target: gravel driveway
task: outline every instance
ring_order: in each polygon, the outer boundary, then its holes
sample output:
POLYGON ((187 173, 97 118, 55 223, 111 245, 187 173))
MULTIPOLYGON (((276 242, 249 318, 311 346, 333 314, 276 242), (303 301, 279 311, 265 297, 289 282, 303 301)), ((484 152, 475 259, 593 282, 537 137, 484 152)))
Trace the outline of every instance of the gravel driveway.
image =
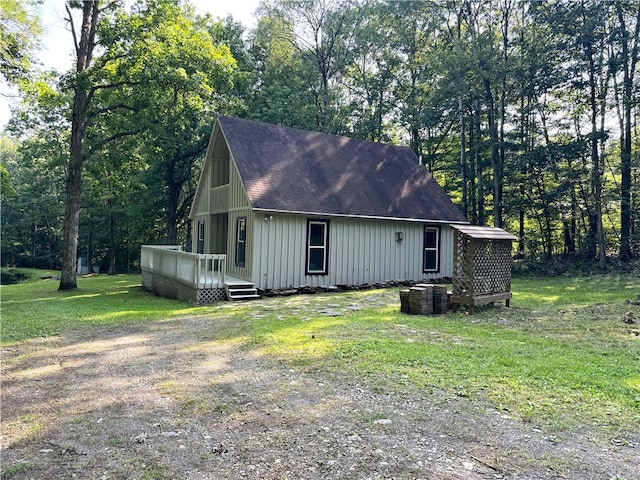
POLYGON ((93 329, 2 348, 2 478, 23 479, 383 479, 640 479, 640 434, 621 442, 605 442, 593 431, 552 435, 494 408, 483 399, 461 397, 441 391, 421 391, 408 385, 400 391, 381 380, 348 373, 295 368, 260 353, 238 340, 216 338, 216 326, 232 320, 222 318, 194 317, 111 329, 93 329))

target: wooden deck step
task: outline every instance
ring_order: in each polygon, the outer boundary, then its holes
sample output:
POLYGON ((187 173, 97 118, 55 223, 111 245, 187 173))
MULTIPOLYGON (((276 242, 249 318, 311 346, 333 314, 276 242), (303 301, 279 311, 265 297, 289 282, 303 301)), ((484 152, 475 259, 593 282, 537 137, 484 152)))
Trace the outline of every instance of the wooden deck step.
POLYGON ((227 299, 230 301, 237 301, 257 299, 261 298, 257 291, 256 287, 251 283, 245 283, 241 284, 225 284, 225 291, 227 295, 227 299))

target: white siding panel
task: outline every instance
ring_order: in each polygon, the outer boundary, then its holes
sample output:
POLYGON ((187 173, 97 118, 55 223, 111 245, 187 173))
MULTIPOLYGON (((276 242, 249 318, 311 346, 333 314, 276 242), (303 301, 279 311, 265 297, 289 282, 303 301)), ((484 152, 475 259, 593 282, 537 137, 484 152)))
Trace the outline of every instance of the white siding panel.
POLYGON ((274 219, 264 221, 264 213, 255 213, 253 245, 249 246, 253 267, 252 280, 259 288, 267 289, 306 285, 316 286, 327 285, 355 285, 393 280, 424 280, 452 276, 453 236, 452 229, 445 225, 441 225, 440 254, 440 272, 425 275, 422 271, 423 237, 424 224, 394 221, 329 218, 329 275, 305 276, 307 216, 276 213, 270 214, 274 219), (395 232, 402 232, 404 239, 400 242, 395 240, 395 232))
POLYGON ((254 238, 255 218, 254 212, 249 209, 239 209, 229 212, 228 219, 227 246, 227 260, 226 265, 228 273, 233 276, 247 280, 252 280, 251 276, 252 266, 255 258, 253 248, 249 243, 254 238), (247 241, 245 255, 245 267, 239 267, 235 265, 236 251, 236 239, 237 217, 246 217, 247 241))

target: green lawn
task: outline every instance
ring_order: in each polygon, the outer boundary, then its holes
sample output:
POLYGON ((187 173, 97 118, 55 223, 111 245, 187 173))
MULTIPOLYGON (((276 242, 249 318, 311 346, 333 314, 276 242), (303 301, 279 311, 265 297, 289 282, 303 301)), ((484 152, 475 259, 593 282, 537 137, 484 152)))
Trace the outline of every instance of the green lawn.
MULTIPOLYGON (((252 339, 261 351, 313 369, 319 367, 365 376, 378 382, 381 388, 439 388, 455 392, 462 396, 484 396, 500 409, 515 413, 523 419, 560 429, 579 427, 583 422, 613 428, 640 427, 640 335, 640 325, 629 325, 620 321, 624 312, 631 310, 640 319, 640 307, 626 304, 626 299, 636 299, 640 292, 640 279, 620 276, 612 277, 534 279, 520 278, 513 281, 514 298, 510 309, 489 306, 481 308, 472 316, 463 313, 440 316, 417 316, 398 313, 399 305, 359 310, 343 317, 300 319, 300 310, 284 316, 274 312, 251 324, 252 339)), ((333 297, 310 297, 306 302, 336 302, 333 297)), ((345 298, 356 295, 377 296, 376 292, 342 293, 345 298)))
POLYGON ((204 315, 212 319, 208 341, 229 341, 300 368, 360 377, 392 392, 407 388, 442 389, 464 396, 488 398, 496 407, 531 422, 563 430, 592 424, 615 430, 640 428, 640 324, 623 324, 621 315, 630 310, 640 319, 640 306, 626 303, 640 295, 640 278, 629 276, 532 279, 514 278, 512 308, 481 306, 473 317, 463 312, 439 316, 418 316, 399 313, 399 290, 373 290, 280 298, 240 304, 223 303, 199 308, 175 301, 160 298, 141 290, 139 275, 123 275, 114 277, 100 276, 80 280, 77 292, 57 292, 57 282, 52 280, 2 287, 2 344, 13 344, 35 337, 63 334, 68 329, 101 328, 137 322, 151 322, 183 315, 204 315))
POLYGON ((102 275, 78 279, 78 289, 73 291, 57 291, 59 282, 54 279, 33 281, 16 285, 7 285, 0 287, 0 316, 1 320, 0 339, 2 344, 13 343, 28 339, 62 334, 67 329, 97 327, 105 327, 127 323, 159 320, 178 315, 188 314, 203 309, 192 307, 184 303, 158 297, 142 290, 140 275, 126 275, 106 276, 102 275))

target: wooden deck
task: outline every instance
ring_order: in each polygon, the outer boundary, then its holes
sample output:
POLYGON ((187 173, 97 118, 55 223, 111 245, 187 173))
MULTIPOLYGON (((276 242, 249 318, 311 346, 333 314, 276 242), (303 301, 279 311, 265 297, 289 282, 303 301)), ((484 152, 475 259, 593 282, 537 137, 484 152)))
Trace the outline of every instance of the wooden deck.
POLYGON ((260 298, 255 287, 252 282, 226 274, 226 254, 196 254, 181 251, 178 246, 156 246, 144 245, 141 252, 142 283, 144 288, 165 297, 174 298, 200 304, 206 304, 223 300, 244 300, 260 298))
POLYGON ((224 282, 221 282, 220 277, 216 272, 208 272, 205 280, 207 284, 223 284, 228 287, 231 287, 243 285, 253 285, 250 280, 246 280, 226 274, 224 276, 224 282))

